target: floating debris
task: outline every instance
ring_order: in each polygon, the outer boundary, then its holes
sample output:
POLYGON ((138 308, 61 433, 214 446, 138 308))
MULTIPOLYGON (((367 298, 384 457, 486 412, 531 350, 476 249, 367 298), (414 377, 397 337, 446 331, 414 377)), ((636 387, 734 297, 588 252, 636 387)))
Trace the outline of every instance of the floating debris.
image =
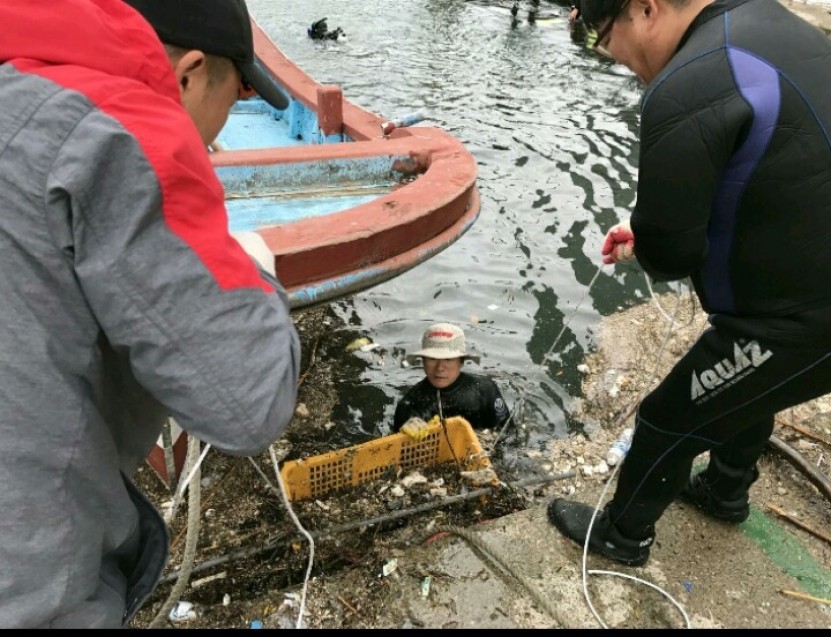
POLYGON ((366 337, 361 337, 350 342, 346 347, 346 352, 353 352, 359 350, 364 347, 372 344, 372 340, 366 337))

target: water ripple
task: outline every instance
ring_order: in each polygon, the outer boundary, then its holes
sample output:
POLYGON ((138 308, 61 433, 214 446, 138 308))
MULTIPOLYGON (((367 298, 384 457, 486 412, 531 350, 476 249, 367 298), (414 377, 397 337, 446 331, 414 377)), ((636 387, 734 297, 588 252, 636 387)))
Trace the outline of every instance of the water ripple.
POLYGON ((388 118, 423 109, 432 124, 445 128, 464 142, 477 159, 482 205, 479 221, 458 243, 409 273, 332 306, 357 335, 368 335, 385 348, 385 359, 369 352, 360 362, 360 372, 339 380, 342 412, 369 433, 379 431, 378 417, 388 423, 401 389, 423 377, 420 370, 399 368, 400 355, 416 346, 425 327, 438 319, 464 324, 470 340, 483 355, 482 369, 496 376, 510 404, 523 404, 527 427, 525 444, 538 445, 567 434, 569 405, 579 393, 578 361, 592 344, 598 319, 643 294, 643 279, 608 269, 589 293, 588 286, 600 267, 599 248, 605 230, 627 214, 635 199, 639 87, 632 73, 573 42, 566 26, 564 7, 543 0, 544 19, 535 25, 510 23, 509 2, 446 0, 376 0, 326 1, 248 0, 252 13, 285 53, 320 82, 340 85, 350 100, 388 118), (347 33, 347 42, 319 44, 306 38, 306 26, 326 15, 331 29, 339 26, 347 33))

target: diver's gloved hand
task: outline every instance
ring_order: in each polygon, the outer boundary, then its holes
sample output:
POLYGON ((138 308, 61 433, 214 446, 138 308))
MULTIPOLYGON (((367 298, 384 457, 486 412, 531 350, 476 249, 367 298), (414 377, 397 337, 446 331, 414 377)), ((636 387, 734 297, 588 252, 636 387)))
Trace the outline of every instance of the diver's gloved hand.
POLYGON ((623 262, 632 260, 635 256, 634 247, 634 236, 628 222, 623 222, 612 227, 606 235, 601 252, 604 264, 613 264, 617 262, 623 262))
POLYGON ((425 438, 428 432, 428 424, 422 419, 418 417, 412 417, 401 427, 400 431, 405 434, 413 440, 419 442, 425 438))

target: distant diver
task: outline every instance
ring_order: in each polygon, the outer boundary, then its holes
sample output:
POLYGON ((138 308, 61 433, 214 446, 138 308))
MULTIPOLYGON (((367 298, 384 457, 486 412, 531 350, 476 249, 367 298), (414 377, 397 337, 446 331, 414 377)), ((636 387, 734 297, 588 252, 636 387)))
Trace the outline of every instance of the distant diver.
POLYGON ((530 0, 531 7, 529 8, 528 15, 527 19, 529 24, 535 24, 539 8, 539 0, 530 0))
POLYGON ((340 26, 331 31, 328 30, 327 21, 327 17, 325 17, 312 23, 312 25, 307 29, 307 33, 310 38, 314 40, 342 40, 346 38, 345 33, 340 26))
MULTIPOLYGON (((527 19, 529 24, 535 24, 539 10, 539 0, 530 0, 527 19)), ((513 4, 511 7, 510 11, 512 18, 512 27, 516 27, 518 24, 518 17, 520 0, 514 0, 513 4)))
POLYGON ((511 13, 511 28, 514 29, 518 26, 519 21, 517 16, 519 11, 519 0, 514 0, 514 3, 510 11, 511 13))

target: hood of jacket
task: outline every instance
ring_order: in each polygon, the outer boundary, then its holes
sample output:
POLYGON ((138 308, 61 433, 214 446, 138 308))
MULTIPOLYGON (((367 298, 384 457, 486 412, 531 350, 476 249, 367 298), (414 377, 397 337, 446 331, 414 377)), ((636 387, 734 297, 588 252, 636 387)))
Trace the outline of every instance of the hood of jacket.
POLYGON ((64 66, 91 69, 109 75, 134 79, 148 86, 154 91, 180 102, 179 89, 165 50, 152 27, 138 12, 121 0, 1 0, 0 5, 0 21, 3 25, 3 35, 0 39, 0 62, 35 70, 40 67, 64 66))

